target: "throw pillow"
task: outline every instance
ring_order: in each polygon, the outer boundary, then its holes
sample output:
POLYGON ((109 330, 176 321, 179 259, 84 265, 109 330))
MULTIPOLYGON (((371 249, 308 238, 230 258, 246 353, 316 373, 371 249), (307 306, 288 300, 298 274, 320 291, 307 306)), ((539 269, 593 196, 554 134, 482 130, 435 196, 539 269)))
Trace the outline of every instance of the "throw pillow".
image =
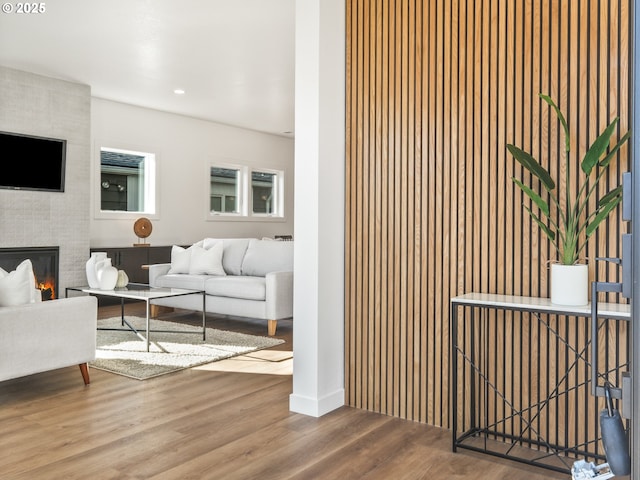
POLYGON ((196 245, 203 247, 203 248, 208 250, 209 249, 214 245, 218 243, 222 243, 222 239, 210 238, 208 237, 196 243, 196 245))
POLYGON ((188 274, 190 266, 191 253, 193 246, 186 249, 182 247, 174 245, 172 248, 171 257, 171 267, 167 274, 188 274))
POLYGON ((0 306, 14 306, 32 303, 35 301, 34 295, 35 279, 31 261, 28 259, 20 263, 13 272, 7 272, 0 268, 0 306))
POLYGON ((242 275, 265 277, 268 272, 285 271, 293 271, 293 241, 282 242, 275 241, 251 240, 242 264, 242 275))
POLYGON ((227 275, 241 275, 242 262, 250 240, 249 238, 232 238, 220 239, 206 238, 201 246, 207 250, 217 243, 222 243, 223 247, 222 262, 223 267, 227 275))
POLYGON ((189 247, 192 249, 189 272, 191 274, 203 274, 224 276, 226 273, 222 265, 223 247, 223 242, 218 242, 210 248, 206 249, 196 245, 189 247))

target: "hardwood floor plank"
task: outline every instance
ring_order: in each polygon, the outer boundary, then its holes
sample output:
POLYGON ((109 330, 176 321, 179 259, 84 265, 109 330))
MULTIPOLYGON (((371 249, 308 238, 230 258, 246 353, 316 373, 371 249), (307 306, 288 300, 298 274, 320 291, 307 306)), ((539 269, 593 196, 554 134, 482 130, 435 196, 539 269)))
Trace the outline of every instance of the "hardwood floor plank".
MULTIPOLYGON (((226 479, 343 479, 498 478, 523 479, 562 478, 566 476, 490 457, 464 452, 452 454, 450 431, 345 406, 319 419, 289 412, 288 397, 291 392, 291 376, 281 374, 277 360, 271 375, 266 365, 262 373, 193 368, 142 382, 91 368, 92 384, 85 388, 76 366, 56 370, 0 383, 0 478, 13 480, 64 479, 226 479)), ((264 335, 264 322, 222 318, 211 319, 216 327, 264 335)), ((276 357, 287 357, 292 349, 292 324, 284 322, 276 334, 286 343, 262 352, 273 351, 276 357)), ((163 318, 198 323, 198 315, 178 311, 163 318)), ((114 315, 113 307, 100 307, 100 318, 114 315)), ((141 307, 127 306, 132 315, 141 307)))
POLYGON ((221 478, 287 478, 291 473, 320 458, 334 453, 347 442, 366 434, 379 423, 387 421, 387 417, 378 416, 374 422, 359 415, 360 411, 344 407, 349 411, 342 415, 329 415, 321 420, 294 414, 287 415, 274 424, 258 429, 249 435, 241 436, 214 451, 210 451, 191 462, 157 476, 153 479, 172 479, 183 478, 195 469, 202 478, 216 477, 221 478))

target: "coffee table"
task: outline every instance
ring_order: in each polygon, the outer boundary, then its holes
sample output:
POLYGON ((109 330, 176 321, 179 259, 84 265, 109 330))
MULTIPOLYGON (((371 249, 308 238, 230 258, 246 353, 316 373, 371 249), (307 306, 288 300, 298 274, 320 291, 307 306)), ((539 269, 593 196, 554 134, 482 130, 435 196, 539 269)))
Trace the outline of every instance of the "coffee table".
POLYGON ((202 295, 203 302, 202 317, 202 332, 192 332, 198 334, 202 333, 203 341, 206 340, 206 295, 204 290, 195 290, 172 288, 151 287, 144 284, 129 283, 126 287, 109 290, 103 290, 86 286, 67 287, 65 291, 65 296, 68 297, 70 292, 82 292, 88 294, 104 297, 120 298, 121 302, 121 318, 123 327, 126 325, 129 328, 97 328, 100 330, 105 330, 132 331, 141 339, 146 342, 146 348, 149 352, 150 340, 150 333, 185 333, 184 331, 168 330, 150 330, 150 305, 152 301, 165 298, 188 295, 202 295), (144 301, 146 304, 146 336, 143 335, 126 320, 124 314, 124 299, 144 301))

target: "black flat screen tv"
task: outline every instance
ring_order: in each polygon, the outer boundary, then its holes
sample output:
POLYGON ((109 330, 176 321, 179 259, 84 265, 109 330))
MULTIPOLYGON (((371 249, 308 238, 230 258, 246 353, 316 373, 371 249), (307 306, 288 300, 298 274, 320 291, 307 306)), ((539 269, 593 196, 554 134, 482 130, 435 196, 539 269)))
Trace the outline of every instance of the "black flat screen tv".
POLYGON ((63 192, 65 184, 66 140, 47 138, 7 132, 0 132, 0 188, 4 189, 49 191, 54 192, 63 192))

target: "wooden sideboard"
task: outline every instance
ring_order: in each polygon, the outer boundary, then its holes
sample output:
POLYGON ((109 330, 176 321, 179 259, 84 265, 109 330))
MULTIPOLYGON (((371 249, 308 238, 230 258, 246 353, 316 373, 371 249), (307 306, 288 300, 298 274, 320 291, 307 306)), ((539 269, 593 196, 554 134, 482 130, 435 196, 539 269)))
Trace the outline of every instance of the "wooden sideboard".
POLYGON ((108 257, 112 259, 112 265, 118 269, 126 272, 130 282, 148 284, 148 271, 142 267, 149 264, 164 263, 169 263, 171 260, 171 252, 172 246, 150 246, 148 247, 121 247, 99 248, 91 248, 89 252, 106 252, 108 257))

